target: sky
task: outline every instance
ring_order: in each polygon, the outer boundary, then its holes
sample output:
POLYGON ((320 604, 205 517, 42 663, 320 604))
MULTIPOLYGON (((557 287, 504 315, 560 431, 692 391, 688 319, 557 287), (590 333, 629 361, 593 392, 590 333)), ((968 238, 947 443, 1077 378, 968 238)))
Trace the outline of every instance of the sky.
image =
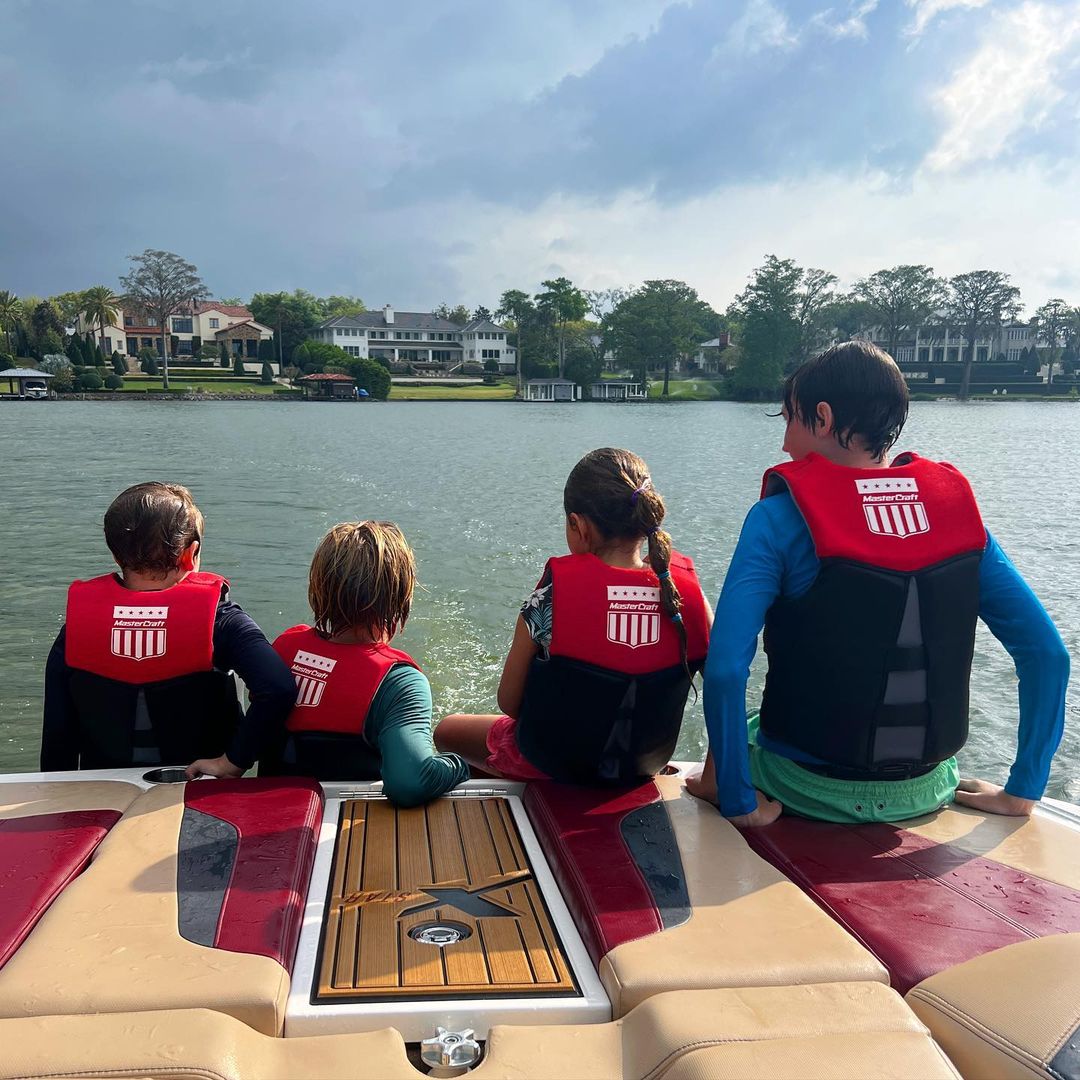
POLYGON ((0 0, 0 286, 27 296, 117 283, 130 255, 148 247, 172 250, 195 263, 213 296, 304 287, 318 294, 358 294, 369 305, 426 311, 441 301, 495 307, 505 288, 536 290, 543 279, 565 274, 585 289, 629 286, 654 277, 684 279, 722 311, 768 253, 834 272, 845 286, 878 268, 919 261, 945 276, 986 267, 1011 273, 1029 312, 1052 296, 1080 305, 1080 0, 307 0, 0 0))

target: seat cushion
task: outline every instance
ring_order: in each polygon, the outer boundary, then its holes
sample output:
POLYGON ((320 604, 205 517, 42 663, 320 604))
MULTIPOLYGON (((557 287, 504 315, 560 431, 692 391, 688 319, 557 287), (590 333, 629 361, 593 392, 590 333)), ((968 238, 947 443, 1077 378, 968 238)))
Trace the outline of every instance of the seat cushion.
POLYGON ((1014 944, 944 971, 920 983, 907 994, 907 1001, 965 1077, 1021 1078, 1048 1077, 1057 1080, 1080 1079, 1080 934, 1046 937, 1014 944))
POLYGON ((546 782, 529 784, 523 799, 541 843, 618 1016, 653 994, 669 990, 870 980, 886 981, 885 970, 870 954, 779 873, 751 851, 738 833, 714 808, 688 795, 679 777, 660 777, 632 790, 588 789, 546 782))
MULTIPOLYGON (((576 1080, 701 1080, 745 1076, 840 1078, 920 1077, 924 1080, 958 1080, 955 1071, 899 996, 878 983, 668 993, 653 997, 622 1020, 607 1024, 492 1028, 479 1074, 489 1080, 572 1077, 576 1080)), ((72 1076, 205 1077, 214 1080, 291 1080, 299 1076, 338 1080, 405 1080, 422 1076, 410 1065, 400 1034, 392 1031, 280 1039, 268 1038, 219 1013, 193 1010, 90 1016, 61 1016, 0 1020, 0 1045, 11 1049, 0 1057, 0 1080, 72 1076)))
POLYGON ((95 849, 140 791, 137 786, 120 782, 98 781, 74 781, 66 782, 33 782, 0 784, 0 968, 12 956, 53 901, 88 864, 95 849))
POLYGON ((321 788, 307 780, 256 779, 202 782, 151 789, 135 800, 100 846, 91 867, 59 896, 29 939, 0 972, 0 1016, 207 1007, 229 1013, 271 1035, 281 1031, 289 982, 288 968, 294 956, 321 813, 321 788))
POLYGON ((902 826, 884 824, 840 825, 783 817, 767 828, 745 830, 748 844, 795 882, 874 953, 889 969, 892 985, 902 993, 934 973, 1006 945, 1051 934, 1080 931, 1080 833, 1048 819, 1007 819, 954 808, 902 826))

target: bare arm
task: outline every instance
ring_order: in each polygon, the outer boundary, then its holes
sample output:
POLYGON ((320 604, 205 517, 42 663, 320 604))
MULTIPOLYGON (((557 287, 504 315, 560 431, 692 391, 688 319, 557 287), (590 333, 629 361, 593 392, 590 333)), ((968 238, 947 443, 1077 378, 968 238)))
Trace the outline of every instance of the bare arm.
POLYGON ((497 694, 498 705, 501 711, 512 718, 517 718, 523 698, 530 665, 537 654, 537 647, 530 635, 523 617, 519 615, 516 622, 514 637, 504 667, 497 694))

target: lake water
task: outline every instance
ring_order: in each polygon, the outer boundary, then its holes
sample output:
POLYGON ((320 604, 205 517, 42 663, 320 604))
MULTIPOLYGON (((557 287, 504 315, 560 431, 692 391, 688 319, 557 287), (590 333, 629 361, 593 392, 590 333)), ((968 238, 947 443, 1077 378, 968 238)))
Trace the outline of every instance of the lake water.
MULTIPOLYGON (((644 456, 669 507, 668 524, 677 546, 695 559, 708 597, 715 601, 742 522, 766 468, 781 458, 782 423, 759 406, 720 403, 620 406, 582 403, 564 407, 482 403, 310 404, 296 403, 5 403, 0 409, 0 546, 4 559, 0 599, 0 771, 36 769, 44 661, 62 620, 67 583, 111 568, 100 524, 109 501, 128 484, 154 478, 189 485, 208 519, 203 565, 232 579, 234 597, 270 635, 307 618, 306 573, 312 551, 327 526, 344 519, 389 518, 399 522, 416 550, 423 585, 401 644, 416 656, 432 680, 437 713, 494 710, 496 685, 518 608, 550 555, 565 553, 560 492, 569 469, 586 450, 603 445, 627 446, 644 456)), ((900 446, 957 463, 973 481, 987 523, 1051 612, 1077 665, 1080 658, 1080 501, 1072 482, 1080 455, 1080 407, 1070 403, 916 403, 900 446)), ((1002 783, 1013 756, 1017 715, 1015 678, 1010 658, 980 626, 972 689, 972 737, 961 758, 964 772, 1002 783)), ((1080 694, 1070 693, 1065 738, 1055 762, 1049 794, 1080 800, 1080 694)), ((700 759, 705 741, 699 704, 689 709, 678 753, 700 759)), ((753 672, 752 701, 764 678, 760 656, 753 672)))

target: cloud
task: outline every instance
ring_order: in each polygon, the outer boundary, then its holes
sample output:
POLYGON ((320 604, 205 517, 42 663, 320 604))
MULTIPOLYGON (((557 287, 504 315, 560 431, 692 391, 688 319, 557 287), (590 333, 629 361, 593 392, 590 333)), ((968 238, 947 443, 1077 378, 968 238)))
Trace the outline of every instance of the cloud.
POLYGON ((746 0, 742 13, 731 25, 722 45, 723 50, 733 50, 751 57, 762 50, 791 48, 796 42, 796 36, 792 31, 787 15, 769 0, 746 0))
POLYGON ((846 13, 838 14, 832 7, 812 16, 810 23, 834 38, 839 39, 847 38, 865 40, 869 37, 867 18, 877 9, 879 0, 853 0, 846 13))
POLYGON ((908 7, 914 9, 914 18, 908 32, 912 37, 920 37, 932 22, 939 16, 951 10, 958 9, 977 9, 987 6, 992 0, 906 0, 908 7))
MULTIPOLYGON (((950 170, 983 160, 994 160, 1004 153, 1021 130, 1037 131, 1070 93, 1070 74, 1075 76, 1080 38, 1080 3, 1057 7, 1047 3, 1030 0, 993 18, 982 37, 978 48, 935 97, 946 124, 926 163, 931 170, 950 170)), ((1071 80, 1071 96, 1077 100, 1075 77, 1071 80)))

